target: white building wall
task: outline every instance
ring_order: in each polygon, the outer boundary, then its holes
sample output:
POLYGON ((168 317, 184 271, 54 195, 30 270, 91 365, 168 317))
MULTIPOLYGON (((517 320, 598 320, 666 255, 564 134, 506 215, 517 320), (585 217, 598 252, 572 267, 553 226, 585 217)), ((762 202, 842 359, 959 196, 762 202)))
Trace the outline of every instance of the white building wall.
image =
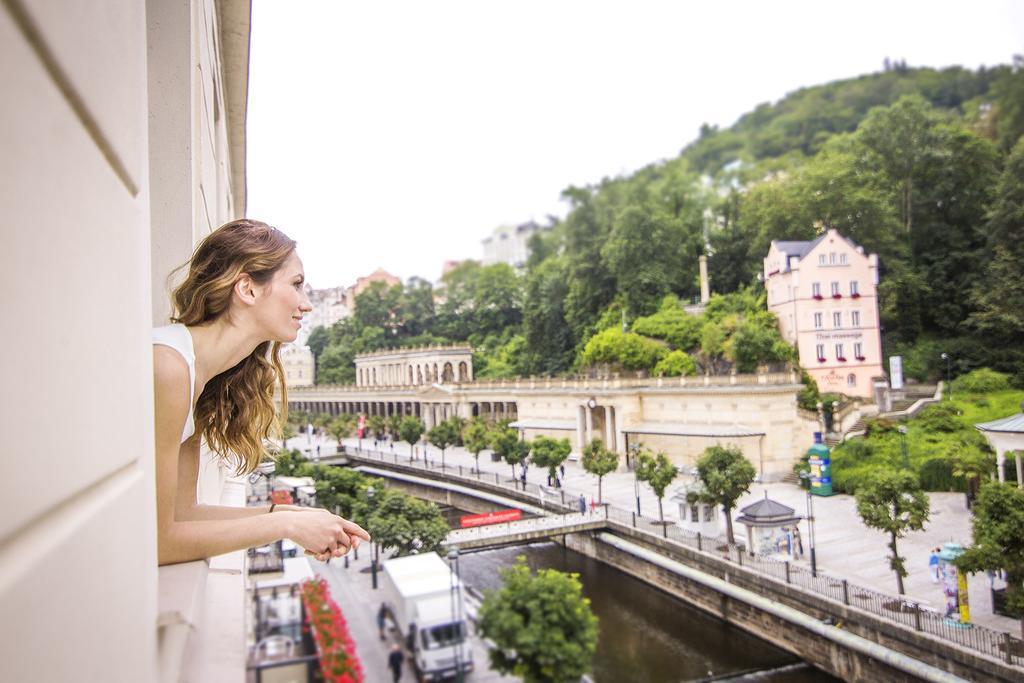
POLYGON ((150 267, 147 126, 146 21, 142 3, 112 0, 106 3, 5 3, 0 10, 0 78, 6 94, 0 107, 0 205, 11 252, 4 261, 2 311, 8 326, 0 344, 6 387, 0 402, 0 420, 11 441, 2 453, 6 476, 5 513, 0 520, 0 679, 12 681, 74 680, 145 681, 155 678, 157 583, 153 466, 150 267), (19 332, 31 329, 31 344, 19 332))
MULTIPOLYGON (((190 651, 188 680, 243 680, 245 655, 242 584, 235 571, 237 609, 231 648, 203 648, 204 627, 189 614, 161 614, 165 600, 179 597, 157 568, 150 328, 165 322, 170 309, 165 282, 170 269, 187 260, 198 238, 244 209, 244 173, 232 175, 229 155, 239 159, 237 131, 229 136, 218 53, 226 42, 216 32, 220 12, 244 16, 247 46, 248 3, 182 0, 178 2, 113 0, 102 3, 56 2, 7 2, 0 7, 0 80, 7 95, 0 103, 0 209, 9 250, 2 274, 5 293, 0 308, 9 325, 0 345, 7 390, 0 399, 0 419, 13 447, 2 450, 7 492, 0 533, 0 679, 14 681, 154 681, 161 677, 174 680, 185 659, 168 653, 169 639, 157 624, 183 618, 190 651), (220 674, 210 674, 212 660, 220 661, 220 674), (224 666, 238 675, 223 676, 224 666)), ((200 567, 202 580, 185 586, 198 609, 221 580, 200 567)))

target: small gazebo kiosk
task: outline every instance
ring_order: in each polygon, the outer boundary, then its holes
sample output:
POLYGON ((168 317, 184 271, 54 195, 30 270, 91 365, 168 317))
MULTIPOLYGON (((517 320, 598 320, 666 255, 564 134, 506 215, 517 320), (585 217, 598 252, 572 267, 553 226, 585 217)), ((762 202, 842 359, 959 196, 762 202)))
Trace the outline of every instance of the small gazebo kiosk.
POLYGON ((1022 452, 1024 452, 1024 401, 1021 405, 1022 412, 997 420, 974 425, 984 435, 996 454, 998 480, 1001 483, 1005 482, 1005 461, 1007 453, 1013 453, 1015 461, 1017 483, 1018 487, 1024 488, 1024 472, 1022 472, 1022 452))
POLYGON ((766 490, 765 498, 743 508, 737 520, 747 528, 748 552, 752 555, 766 555, 782 553, 795 557, 794 540, 795 536, 794 532, 801 518, 794 509, 768 498, 766 490))

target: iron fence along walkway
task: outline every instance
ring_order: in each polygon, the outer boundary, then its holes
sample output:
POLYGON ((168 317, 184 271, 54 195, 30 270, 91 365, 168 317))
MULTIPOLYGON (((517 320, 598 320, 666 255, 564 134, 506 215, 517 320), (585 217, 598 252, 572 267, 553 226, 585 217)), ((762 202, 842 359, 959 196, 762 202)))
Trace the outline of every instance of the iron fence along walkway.
MULTIPOLYGON (((940 612, 906 599, 854 584, 821 571, 815 576, 807 568, 784 561, 747 554, 743 544, 729 544, 725 538, 707 536, 622 509, 605 502, 602 517, 610 528, 623 527, 648 536, 652 542, 678 545, 726 560, 749 571, 823 597, 834 602, 859 609, 910 629, 928 634, 1024 669, 1024 641, 1009 634, 977 625, 966 625, 947 619, 940 612)), ((384 463, 399 470, 440 474, 456 483, 482 482, 531 498, 544 509, 556 513, 550 517, 522 521, 540 525, 539 519, 553 519, 551 529, 565 525, 570 517, 588 517, 577 512, 573 515, 564 513, 576 510, 579 494, 522 481, 498 472, 484 472, 467 467, 448 465, 443 471, 439 463, 368 449, 350 449, 346 447, 346 453, 352 452, 362 459, 384 463)), ((461 538, 463 533, 487 528, 453 530, 447 538, 461 538)), ((498 536, 508 532, 495 529, 490 532, 498 536)), ((502 528, 515 522, 490 525, 502 528)))

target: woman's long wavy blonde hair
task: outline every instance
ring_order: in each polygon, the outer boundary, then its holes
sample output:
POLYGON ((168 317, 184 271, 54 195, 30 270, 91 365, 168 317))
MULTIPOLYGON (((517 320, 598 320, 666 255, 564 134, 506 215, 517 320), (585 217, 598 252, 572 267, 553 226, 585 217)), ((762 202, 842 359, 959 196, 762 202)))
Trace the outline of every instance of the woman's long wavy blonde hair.
MULTIPOLYGON (((287 395, 284 370, 279 358, 280 343, 268 341, 259 344, 251 354, 234 366, 208 381, 195 406, 194 419, 196 427, 212 450, 233 464, 239 474, 252 472, 266 455, 265 439, 280 435, 281 426, 287 418, 287 395), (275 382, 281 393, 280 423, 273 402, 275 382)), ((210 234, 197 247, 190 260, 174 272, 188 268, 187 278, 172 292, 173 322, 195 327, 210 322, 228 313, 235 283, 242 274, 248 274, 257 284, 266 285, 294 250, 296 243, 279 230, 259 221, 243 219, 227 223, 210 234)))

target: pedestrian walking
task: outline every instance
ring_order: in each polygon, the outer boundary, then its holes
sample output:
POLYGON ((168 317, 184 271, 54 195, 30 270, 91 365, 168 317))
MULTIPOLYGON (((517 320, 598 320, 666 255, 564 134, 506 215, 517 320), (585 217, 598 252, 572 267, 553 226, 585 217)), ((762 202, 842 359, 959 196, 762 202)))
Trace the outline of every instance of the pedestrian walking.
POLYGON ((581 493, 578 500, 579 510, 580 514, 585 514, 587 507, 585 495, 581 493))
POLYGON ((596 507, 596 502, 592 495, 590 501, 590 511, 591 515, 593 515, 595 511, 596 507))
POLYGON ((793 539, 798 553, 801 558, 804 554, 804 551, 802 543, 802 537, 798 526, 794 526, 793 535, 793 539))
POLYGON ((565 477, 565 468, 564 464, 563 464, 559 466, 559 467, 561 478, 562 479, 566 478, 565 477))
POLYGON ((380 640, 385 640, 385 635, 386 617, 387 611, 384 603, 381 604, 376 617, 380 640))
POLYGON ((933 585, 939 583, 940 578, 939 573, 939 548, 933 548, 929 556, 929 571, 933 585))
POLYGON ((402 667, 404 656, 400 645, 396 643, 392 647, 388 657, 388 667, 391 671, 394 683, 398 683, 401 679, 402 667))

